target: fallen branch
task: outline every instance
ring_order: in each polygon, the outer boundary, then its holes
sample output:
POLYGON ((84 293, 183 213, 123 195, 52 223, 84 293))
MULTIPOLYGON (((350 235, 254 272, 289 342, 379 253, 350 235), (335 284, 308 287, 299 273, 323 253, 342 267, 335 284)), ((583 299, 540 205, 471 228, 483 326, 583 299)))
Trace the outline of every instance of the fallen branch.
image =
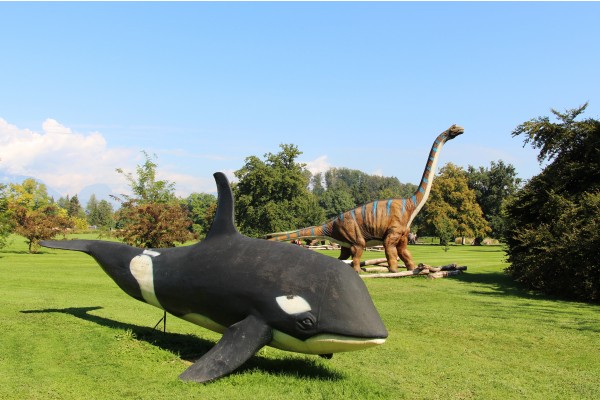
POLYGON ((428 269, 416 269, 412 271, 405 271, 393 273, 380 273, 360 275, 362 279, 369 278, 397 278, 409 276, 427 275, 430 273, 428 269))
POLYGON ((389 271, 388 267, 384 266, 378 266, 374 267, 370 267, 360 268, 365 272, 387 272, 389 271))
POLYGON ((454 270, 450 271, 445 271, 433 272, 427 275, 428 279, 433 279, 446 277, 451 276, 458 275, 462 273, 462 270, 454 270))

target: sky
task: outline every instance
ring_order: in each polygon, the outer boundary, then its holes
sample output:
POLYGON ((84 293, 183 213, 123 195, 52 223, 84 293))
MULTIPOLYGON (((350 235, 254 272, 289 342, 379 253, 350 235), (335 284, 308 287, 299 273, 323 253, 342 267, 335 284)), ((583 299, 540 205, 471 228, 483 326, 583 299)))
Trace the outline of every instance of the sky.
POLYGON ((142 151, 156 155, 159 178, 175 182, 178 196, 186 196, 193 192, 217 192, 212 173, 224 171, 232 181, 247 157, 279 152, 281 144, 295 144, 302 153, 298 160, 314 173, 338 166, 373 174, 396 177, 402 182, 418 183, 434 138, 454 123, 465 127, 465 133, 443 146, 438 167, 450 162, 463 167, 489 167, 491 162, 501 160, 514 166, 520 178, 528 179, 541 171, 534 148, 524 146, 524 137, 511 137, 516 127, 525 121, 589 103, 584 117, 600 117, 600 2, 289 2, 76 3, 40 3, 0 2, 0 184, 34 176, 60 195, 76 194, 89 185, 105 184, 115 193, 128 193, 127 181, 115 169, 133 172, 144 160, 142 151))

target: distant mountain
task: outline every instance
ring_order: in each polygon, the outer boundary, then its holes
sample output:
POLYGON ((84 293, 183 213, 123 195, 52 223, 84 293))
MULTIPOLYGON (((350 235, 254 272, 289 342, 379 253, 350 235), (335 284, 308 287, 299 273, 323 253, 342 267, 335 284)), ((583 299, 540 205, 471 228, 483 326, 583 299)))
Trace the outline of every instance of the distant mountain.
POLYGON ((115 195, 108 185, 104 184, 95 184, 84 187, 77 195, 79 200, 83 207, 86 206, 93 193, 98 201, 105 200, 111 203, 114 208, 117 204, 114 199, 111 198, 110 195, 115 195))

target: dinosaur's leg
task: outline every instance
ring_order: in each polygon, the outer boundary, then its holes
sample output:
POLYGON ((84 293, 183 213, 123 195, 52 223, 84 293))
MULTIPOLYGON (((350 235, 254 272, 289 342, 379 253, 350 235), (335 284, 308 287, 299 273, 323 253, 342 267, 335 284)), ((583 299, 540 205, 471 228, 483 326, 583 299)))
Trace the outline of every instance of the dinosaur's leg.
POLYGON ((407 270, 411 271, 415 269, 415 265, 412 259, 412 256, 410 252, 407 247, 408 239, 405 234, 398 243, 397 249, 399 257, 404 263, 407 269, 407 270))
POLYGON ((350 248, 352 255, 352 265, 354 270, 358 273, 361 271, 360 265, 360 261, 363 253, 364 251, 364 247, 359 244, 353 244, 351 248, 350 248))
POLYGON ((383 244, 388 265, 388 270, 393 273, 398 272, 398 262, 397 260, 398 256, 398 251, 397 247, 399 238, 398 235, 392 234, 388 234, 384 240, 383 244))

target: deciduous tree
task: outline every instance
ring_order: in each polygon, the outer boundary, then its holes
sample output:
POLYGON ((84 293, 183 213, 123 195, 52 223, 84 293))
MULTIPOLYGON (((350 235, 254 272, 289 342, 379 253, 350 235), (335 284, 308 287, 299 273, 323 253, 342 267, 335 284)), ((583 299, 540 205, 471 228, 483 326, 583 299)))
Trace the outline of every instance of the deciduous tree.
POLYGON ((9 210, 8 197, 7 188, 5 184, 0 184, 0 248, 2 248, 6 245, 8 237, 14 228, 14 223, 11 217, 9 210))
POLYGON ((500 238, 505 230, 505 223, 506 217, 504 211, 504 206, 507 200, 514 196, 521 185, 522 180, 518 178, 514 166, 510 164, 506 164, 501 160, 496 162, 492 161, 489 168, 469 166, 467 174, 468 180, 468 186, 475 191, 476 199, 482 210, 484 218, 487 220, 491 228, 490 235, 495 238, 500 238))
POLYGON ((244 167, 234 172, 239 181, 234 187, 234 193, 236 200, 236 220, 241 230, 249 236, 260 236, 271 232, 295 229, 299 227, 322 223, 325 218, 323 211, 318 205, 317 199, 308 189, 309 177, 304 171, 304 165, 295 161, 301 153, 296 146, 289 144, 282 144, 280 153, 275 154, 267 153, 264 161, 255 156, 246 157, 244 167))
POLYGON ((437 237, 444 238, 448 235, 449 226, 454 227, 453 237, 466 237, 483 236, 489 229, 481 209, 476 200, 475 192, 468 187, 467 175, 463 169, 449 162, 441 169, 439 174, 434 180, 429 198, 421 212, 421 216, 425 231, 435 232, 437 237))
POLYGON ((8 196, 8 204, 15 226, 15 232, 26 238, 26 242, 30 252, 36 252, 40 240, 50 239, 59 234, 72 227, 73 223, 68 217, 66 210, 61 209, 52 203, 52 199, 48 196, 46 186, 30 178, 24 180, 21 184, 11 184, 8 196))
POLYGON ((164 247, 172 247, 177 243, 181 243, 191 238, 191 221, 188 216, 187 209, 176 197, 174 191, 174 183, 164 180, 156 180, 156 174, 157 164, 151 160, 147 153, 143 152, 146 161, 137 167, 135 176, 120 168, 116 171, 125 176, 133 194, 114 197, 122 203, 120 210, 117 212, 118 228, 115 235, 133 246, 153 248, 164 247))
POLYGON ((214 195, 205 193, 191 193, 185 201, 191 219, 193 224, 193 231, 200 238, 204 238, 208 232, 210 228, 216 212, 217 199, 214 195))

